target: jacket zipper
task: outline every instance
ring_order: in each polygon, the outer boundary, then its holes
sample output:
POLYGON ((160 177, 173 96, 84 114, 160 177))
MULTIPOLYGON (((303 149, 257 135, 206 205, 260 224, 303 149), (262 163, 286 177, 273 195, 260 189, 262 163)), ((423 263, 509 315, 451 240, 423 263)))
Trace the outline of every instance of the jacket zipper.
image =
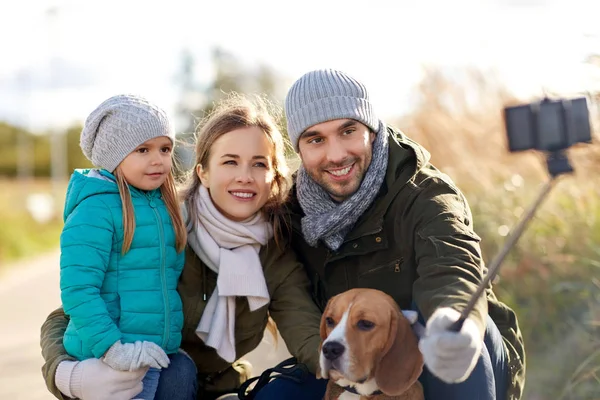
MULTIPOLYGON (((386 265, 381 265, 374 268, 372 268, 360 274, 360 276, 363 276, 374 272, 384 268, 389 267, 389 264, 384 264, 386 265)), ((394 272, 397 273, 401 271, 401 267, 400 266, 403 261, 403 258, 400 258, 394 262, 394 272)))
POLYGON ((154 212, 158 225, 158 229, 160 245, 160 257, 161 261, 160 272, 164 305, 165 318, 163 338, 162 348, 165 350, 169 339, 169 331, 170 311, 166 280, 166 267, 164 247, 165 246, 164 239, 164 234, 162 220, 152 198, 148 195, 150 206, 154 212))

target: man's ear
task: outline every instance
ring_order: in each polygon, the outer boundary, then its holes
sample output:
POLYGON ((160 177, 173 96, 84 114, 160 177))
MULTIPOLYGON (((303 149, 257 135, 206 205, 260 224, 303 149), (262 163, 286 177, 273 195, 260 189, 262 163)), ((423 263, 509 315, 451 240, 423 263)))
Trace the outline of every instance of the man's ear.
POLYGON ((196 167, 196 173, 204 187, 209 188, 208 181, 209 176, 207 170, 203 168, 202 164, 197 164, 196 167))
POLYGON ((375 379, 378 386, 382 392, 389 396, 396 396, 402 394, 412 386, 421 374, 423 367, 423 358, 418 346, 417 338, 410 326, 409 322, 402 314, 398 313, 392 319, 388 341, 386 345, 387 352, 383 356, 381 360, 378 364, 375 373, 375 379))

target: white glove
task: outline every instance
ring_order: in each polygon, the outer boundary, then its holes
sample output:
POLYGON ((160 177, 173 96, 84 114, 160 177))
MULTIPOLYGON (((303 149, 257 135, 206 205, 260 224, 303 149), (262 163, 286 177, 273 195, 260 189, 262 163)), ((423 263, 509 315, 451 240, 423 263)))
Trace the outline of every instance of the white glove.
POLYGON ((405 318, 409 321, 410 325, 411 325, 415 324, 418 320, 418 315, 417 311, 409 310, 401 310, 402 313, 405 318))
POLYGON ((480 355, 483 343, 478 327, 471 318, 466 319, 460 332, 453 332, 448 329, 450 325, 460 318, 460 313, 453 309, 444 307, 436 310, 428 321, 425 330, 425 335, 419 342, 419 348, 423 355, 425 364, 431 373, 446 383, 459 383, 467 379, 475 366, 480 355))
POLYGON ((152 342, 143 341, 137 341, 133 343, 122 344, 120 340, 112 345, 104 355, 102 359, 104 362, 114 369, 124 371, 133 371, 142 367, 165 368, 169 365, 170 361, 167 355, 161 347, 152 342))
POLYGON ((99 359, 91 358, 80 362, 70 361, 64 361, 60 363, 56 372, 55 381, 58 388, 66 397, 88 400, 129 400, 133 398, 142 391, 143 385, 142 380, 148 370, 147 367, 139 369, 135 371, 118 371, 113 369, 99 359))

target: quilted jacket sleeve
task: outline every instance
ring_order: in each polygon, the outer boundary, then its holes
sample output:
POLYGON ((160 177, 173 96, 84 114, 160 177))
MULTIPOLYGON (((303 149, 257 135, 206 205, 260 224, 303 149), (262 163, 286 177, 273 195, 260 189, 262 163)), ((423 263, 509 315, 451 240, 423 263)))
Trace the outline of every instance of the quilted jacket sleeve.
POLYGON ((55 375, 59 364, 63 361, 74 361, 76 360, 68 355, 63 345, 63 337, 69 321, 67 316, 63 312, 62 307, 53 311, 42 325, 40 341, 44 363, 42 367, 42 374, 48 389, 57 399, 66 399, 67 397, 63 395, 57 387, 55 381, 55 375))
POLYGON ((91 197, 82 201, 73 211, 66 220, 61 237, 60 283, 61 295, 64 311, 69 317, 84 345, 91 350, 95 358, 100 358, 112 344, 121 339, 121 333, 109 314, 105 303, 100 295, 100 289, 103 283, 108 266, 112 247, 114 229, 110 209, 96 197, 91 197))

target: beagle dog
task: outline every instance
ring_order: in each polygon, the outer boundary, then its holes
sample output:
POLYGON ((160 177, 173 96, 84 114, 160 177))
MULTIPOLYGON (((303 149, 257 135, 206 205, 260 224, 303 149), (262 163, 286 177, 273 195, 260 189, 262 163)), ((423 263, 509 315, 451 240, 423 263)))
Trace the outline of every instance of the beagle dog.
POLYGON ((394 300, 382 291, 371 289, 351 289, 330 299, 322 316, 320 328, 321 344, 319 348, 320 356, 317 378, 329 379, 324 400, 360 400, 424 400, 423 390, 418 378, 423 370, 423 358, 418 348, 418 341, 407 315, 415 323, 417 315, 414 311, 403 314, 394 300))

